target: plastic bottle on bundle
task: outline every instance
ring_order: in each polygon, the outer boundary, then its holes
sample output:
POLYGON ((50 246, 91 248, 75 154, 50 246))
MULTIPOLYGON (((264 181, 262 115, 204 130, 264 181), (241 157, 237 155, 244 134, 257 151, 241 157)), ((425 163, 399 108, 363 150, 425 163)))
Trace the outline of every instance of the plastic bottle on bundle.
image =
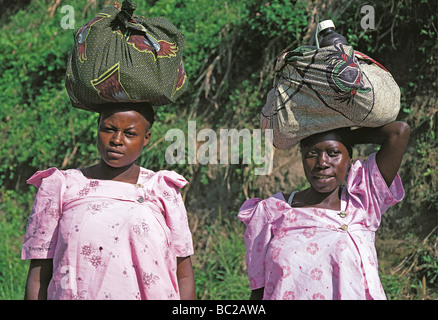
POLYGON ((324 20, 318 24, 317 30, 320 37, 322 37, 321 41, 319 43, 319 48, 331 46, 337 44, 349 45, 345 37, 335 31, 335 26, 332 20, 324 20))

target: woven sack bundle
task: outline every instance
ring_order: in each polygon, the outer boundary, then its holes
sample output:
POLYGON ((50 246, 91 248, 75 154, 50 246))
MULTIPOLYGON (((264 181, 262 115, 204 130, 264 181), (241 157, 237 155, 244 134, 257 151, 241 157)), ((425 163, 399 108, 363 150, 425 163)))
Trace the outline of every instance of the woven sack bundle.
POLYGON ((293 51, 284 53, 276 62, 276 77, 273 88, 268 94, 267 101, 261 112, 261 129, 273 129, 274 136, 273 141, 275 147, 279 149, 287 149, 297 144, 300 140, 317 133, 344 127, 378 127, 395 120, 400 110, 400 90, 392 76, 381 64, 364 54, 354 50, 351 46, 339 44, 318 49, 314 47, 300 47, 293 51))
POLYGON ((66 88, 73 106, 77 108, 96 111, 114 103, 148 103, 154 106, 160 106, 174 102, 183 92, 187 86, 187 81, 182 59, 185 37, 167 20, 161 17, 149 18, 133 15, 136 5, 129 0, 125 0, 121 7, 117 4, 103 9, 90 21, 74 32, 74 46, 68 61, 65 83, 66 88))

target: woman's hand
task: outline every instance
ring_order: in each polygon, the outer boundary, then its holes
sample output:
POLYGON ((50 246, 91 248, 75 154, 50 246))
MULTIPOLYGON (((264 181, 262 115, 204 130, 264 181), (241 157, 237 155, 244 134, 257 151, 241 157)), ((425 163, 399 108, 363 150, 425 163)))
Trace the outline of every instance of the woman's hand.
POLYGON ((264 292, 264 287, 257 289, 251 291, 250 300, 263 300, 264 292))

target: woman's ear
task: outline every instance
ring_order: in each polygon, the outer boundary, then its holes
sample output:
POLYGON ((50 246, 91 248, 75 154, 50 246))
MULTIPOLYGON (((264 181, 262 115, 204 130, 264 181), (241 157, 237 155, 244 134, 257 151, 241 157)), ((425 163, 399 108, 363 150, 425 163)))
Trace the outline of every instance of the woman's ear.
POLYGON ((143 148, 144 147, 145 147, 149 144, 151 137, 151 131, 149 130, 146 134, 144 138, 143 148))

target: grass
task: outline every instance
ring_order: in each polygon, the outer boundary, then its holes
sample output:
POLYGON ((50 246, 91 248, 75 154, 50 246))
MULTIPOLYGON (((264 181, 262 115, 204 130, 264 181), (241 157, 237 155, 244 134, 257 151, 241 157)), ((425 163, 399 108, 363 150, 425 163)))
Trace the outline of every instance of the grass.
POLYGON ((0 251, 0 300, 14 300, 23 299, 24 295, 24 288, 26 276, 27 275, 28 263, 21 261, 20 257, 21 237, 12 236, 10 235, 16 233, 16 230, 10 230, 11 226, 0 222, 0 244, 1 242, 0 251))
POLYGON ((28 267, 28 262, 22 261, 20 257, 21 253, 21 247, 26 224, 23 218, 25 214, 23 210, 29 199, 25 196, 18 196, 12 191, 1 189, 0 216, 0 300, 15 300, 24 298, 24 288, 28 267))
POLYGON ((438 239, 436 233, 437 227, 435 227, 430 234, 421 240, 411 234, 407 235, 405 239, 391 239, 377 242, 377 247, 384 256, 380 264, 382 284, 386 291, 388 299, 395 300, 401 299, 406 300, 438 300, 438 265, 437 261, 438 255, 438 239), (392 256, 396 253, 398 257, 397 259, 392 256), (385 258, 385 254, 390 256, 385 258))
POLYGON ((221 223, 221 221, 209 226, 205 226, 208 235, 202 252, 197 253, 194 266, 195 278, 198 299, 205 300, 248 300, 250 293, 249 284, 246 272, 245 261, 246 248, 242 237, 244 230, 243 224, 235 220, 227 220, 221 223))

